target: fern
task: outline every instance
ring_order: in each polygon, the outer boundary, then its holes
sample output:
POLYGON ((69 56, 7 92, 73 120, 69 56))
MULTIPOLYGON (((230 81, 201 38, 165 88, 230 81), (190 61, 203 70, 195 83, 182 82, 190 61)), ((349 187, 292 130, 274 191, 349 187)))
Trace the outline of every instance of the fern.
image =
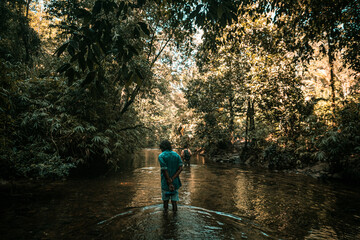
POLYGON ((90 126, 85 129, 90 132, 94 132, 98 130, 97 129, 95 126, 90 126))
POLYGON ((92 142, 97 143, 101 143, 102 141, 102 137, 98 136, 96 136, 92 138, 92 142))
POLYGON ((79 125, 80 126, 76 126, 73 130, 73 132, 79 132, 84 133, 85 129, 85 128, 79 125))
POLYGON ((114 146, 115 146, 115 149, 118 148, 122 147, 123 143, 122 145, 122 142, 116 142, 114 146))
POLYGON ((319 151, 315 153, 314 156, 315 159, 320 162, 324 162, 326 159, 326 153, 322 151, 319 151))
POLYGON ((110 149, 105 147, 104 149, 103 147, 103 151, 105 155, 111 155, 112 153, 110 149))

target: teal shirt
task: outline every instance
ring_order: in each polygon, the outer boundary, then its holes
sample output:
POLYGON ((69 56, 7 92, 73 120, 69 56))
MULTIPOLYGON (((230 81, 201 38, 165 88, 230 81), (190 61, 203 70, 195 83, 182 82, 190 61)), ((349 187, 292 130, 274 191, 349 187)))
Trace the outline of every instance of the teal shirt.
MULTIPOLYGON (((170 177, 172 177, 177 171, 179 167, 179 166, 183 166, 183 163, 180 156, 175 152, 173 151, 166 150, 159 155, 158 160, 160 164, 161 170, 166 170, 168 171, 170 177)), ((168 191, 169 190, 164 173, 161 171, 161 186, 162 190, 168 191)), ((179 177, 178 176, 175 180, 174 178, 173 184, 176 190, 180 188, 182 184, 179 177)))

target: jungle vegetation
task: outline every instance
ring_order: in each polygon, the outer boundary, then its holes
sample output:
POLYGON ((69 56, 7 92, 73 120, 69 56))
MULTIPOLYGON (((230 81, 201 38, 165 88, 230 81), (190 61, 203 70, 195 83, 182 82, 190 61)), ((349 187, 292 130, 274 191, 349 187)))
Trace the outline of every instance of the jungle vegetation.
POLYGON ((18 178, 63 178, 73 174, 103 173, 109 169, 117 169, 119 161, 126 161, 128 155, 144 147, 156 147, 161 139, 169 138, 178 148, 187 142, 194 149, 212 155, 235 151, 243 161, 276 169, 302 168, 322 163, 327 163, 329 173, 340 173, 344 176, 360 177, 360 93, 359 89, 360 67, 360 0, 265 1, 187 0, 4 0, 0 3, 0 125, 1 137, 0 160, 0 177, 5 179, 18 178))

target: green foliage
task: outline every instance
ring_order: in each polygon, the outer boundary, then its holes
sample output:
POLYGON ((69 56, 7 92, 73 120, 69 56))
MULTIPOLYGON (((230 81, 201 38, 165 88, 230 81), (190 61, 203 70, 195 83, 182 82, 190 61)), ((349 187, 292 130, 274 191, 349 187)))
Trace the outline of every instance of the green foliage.
POLYGON ((309 2, 287 1, 221 1, 214 0, 196 1, 59 0, 46 1, 46 13, 39 13, 39 2, 21 1, 0 1, 0 87, 1 175, 5 177, 18 176, 49 178, 65 177, 72 172, 93 171, 105 171, 110 166, 116 167, 125 155, 143 146, 156 146, 160 139, 169 138, 177 145, 189 143, 210 153, 232 149, 234 142, 242 148, 243 156, 256 156, 257 161, 265 160, 271 168, 283 169, 328 162, 333 172, 359 168, 359 131, 358 64, 359 57, 358 36, 360 9, 358 1, 313 1, 309 2), (52 26, 48 38, 38 39, 43 34, 41 19, 45 18, 52 26), (203 41, 197 50, 192 36, 199 28, 203 31, 203 41), (53 42, 58 46, 56 50, 51 49, 53 42), (197 68, 192 63, 195 53, 197 68))
POLYGON ((359 118, 360 116, 360 111, 359 104, 355 102, 348 102, 340 109, 338 113, 338 117, 339 125, 337 129, 333 129, 326 132, 316 143, 319 150, 320 151, 315 154, 319 155, 319 152, 323 152, 325 156, 324 157, 330 164, 331 170, 335 172, 338 171, 343 171, 349 169, 353 166, 359 161, 359 157, 360 131, 359 132, 360 122, 359 118))
POLYGON ((14 110, 14 105, 11 99, 14 89, 14 82, 11 80, 17 75, 13 72, 19 69, 19 66, 15 66, 8 62, 2 61, 0 58, 0 73, 2 76, 0 79, 0 133, 1 137, 0 154, 0 175, 11 175, 11 164, 9 160, 9 149, 11 149, 13 145, 13 141, 11 137, 11 134, 16 128, 14 117, 11 115, 14 110))
POLYGON ((188 107, 196 109, 195 111, 203 121, 197 124, 196 133, 197 137, 202 140, 199 142, 208 152, 217 151, 217 149, 229 149, 231 138, 231 133, 229 128, 231 124, 234 120, 233 112, 235 107, 239 107, 239 104, 233 96, 234 93, 231 87, 231 83, 229 79, 214 77, 210 77, 206 79, 200 78, 190 83, 187 87, 185 96, 188 100, 188 107))
POLYGON ((131 5, 123 2, 119 4, 113 1, 107 1, 99 0, 94 3, 91 12, 81 7, 73 9, 75 16, 82 21, 62 23, 62 27, 66 29, 71 38, 60 46, 55 53, 58 57, 67 51, 70 60, 58 69, 58 73, 64 73, 68 80, 69 86, 78 79, 81 81, 80 87, 88 87, 89 84, 95 84, 98 94, 102 94, 104 85, 109 78, 113 83, 131 90, 128 94, 128 98, 121 112, 126 112, 128 108, 133 102, 135 97, 146 80, 147 69, 139 58, 135 59, 141 53, 144 43, 143 37, 146 37, 145 32, 149 33, 147 26, 144 22, 127 21, 131 5), (112 69, 115 73, 108 73, 108 67, 111 63, 112 69), (131 85, 135 85, 135 89, 130 89, 131 85), (144 36, 140 37, 140 30, 144 36))
MULTIPOLYGON (((238 142, 245 141, 242 148, 250 152, 243 156, 255 155, 258 161, 265 160, 270 168, 281 169, 310 166, 319 162, 329 162, 332 172, 347 170, 358 161, 356 130, 358 126, 357 99, 350 103, 351 96, 347 96, 347 103, 333 108, 334 98, 330 101, 315 94, 309 94, 306 88, 309 81, 318 81, 310 74, 305 74, 309 69, 307 63, 298 60, 314 56, 312 51, 317 45, 308 46, 301 40, 310 39, 317 41, 324 38, 315 18, 307 21, 291 22, 298 17, 286 16, 287 5, 282 2, 279 11, 285 15, 276 15, 274 19, 256 12, 257 7, 249 7, 246 14, 235 24, 220 32, 207 32, 201 50, 198 54, 198 66, 202 72, 188 84, 186 94, 189 107, 193 108, 200 120, 197 124, 197 137, 204 147, 224 137, 232 139, 228 136, 238 137, 238 142), (297 35, 285 34, 293 25, 302 23, 311 28, 302 33, 297 35), (215 49, 209 46, 215 42, 215 49), (277 24, 268 24, 275 20, 277 24), (230 124, 232 118, 235 125, 230 124), (335 112, 336 120, 334 120, 334 108, 335 112)), ((329 44, 339 44, 343 36, 335 34, 329 44)), ((325 25, 330 24, 332 16, 322 15, 325 25)), ((313 10, 324 7, 322 3, 314 3, 313 10)), ((329 86, 338 86, 331 77, 329 86)), ((208 149, 217 148, 216 144, 212 144, 208 149)), ((336 69, 330 67, 332 75, 336 69)), ((333 59, 336 54, 331 53, 333 59)))
POLYGON ((287 169, 291 169, 295 167, 296 165, 296 158, 291 150, 292 149, 288 149, 282 148, 276 144, 272 144, 265 148, 265 149, 263 153, 263 157, 266 162, 268 162, 268 167, 271 169, 278 169, 282 170, 287 169))
POLYGON ((11 61, 12 63, 19 62, 23 61, 30 64, 34 55, 38 54, 40 46, 40 40, 38 35, 36 31, 29 26, 29 21, 26 8, 27 8, 26 1, 19 1, 5 0, 0 2, 0 58, 4 60, 11 61))
POLYGON ((360 5, 360 1, 334 0, 323 1, 319 0, 308 2, 291 1, 274 1, 270 3, 267 1, 258 1, 260 6, 265 10, 274 9, 274 22, 279 25, 284 32, 282 34, 287 34, 294 39, 288 42, 288 47, 301 52, 300 56, 306 58, 312 55, 314 51, 311 42, 316 42, 322 39, 326 39, 328 45, 324 53, 326 54, 330 51, 334 51, 341 48, 345 57, 345 62, 349 63, 355 69, 359 70, 357 65, 359 52, 358 42, 359 38, 358 30, 360 25, 359 13, 360 5))
POLYGON ((55 178, 67 176, 72 168, 87 168, 94 164, 104 169, 96 169, 100 172, 107 169, 106 165, 110 164, 116 167, 120 153, 131 152, 138 147, 141 147, 141 135, 142 129, 127 130, 128 124, 136 123, 133 113, 119 120, 114 119, 117 115, 110 105, 106 103, 106 98, 94 99, 87 92, 68 87, 63 80, 56 78, 47 78, 41 79, 33 78, 18 83, 16 92, 11 99, 17 108, 14 114, 16 131, 12 132, 12 150, 10 154, 11 164, 18 176, 49 178, 55 178), (72 106, 75 101, 78 105, 76 107, 72 106))
MULTIPOLYGON (((253 17, 247 16, 238 20, 238 23, 228 27, 218 39, 219 45, 216 52, 210 50, 206 40, 203 45, 203 52, 198 55, 198 63, 201 67, 203 76, 188 85, 187 97, 190 107, 195 109, 203 120, 198 126, 213 137, 209 138, 222 142, 224 136, 228 142, 236 140, 241 141, 245 138, 246 149, 248 141, 253 141, 252 146, 258 145, 254 142, 262 142, 267 136, 271 136, 271 141, 278 140, 287 147, 293 144, 301 134, 301 123, 308 113, 302 92, 300 79, 296 72, 296 62, 294 58, 284 56, 285 46, 276 42, 277 28, 266 24, 269 20, 267 16, 253 17), (255 120, 261 124, 268 126, 268 131, 257 130, 255 126, 255 120), (278 44, 275 50, 269 47, 278 44), (259 37, 252 37, 254 32, 259 37), (217 127, 223 130, 218 132, 217 127), (209 121, 209 117, 214 120, 209 121)), ((198 136, 209 142, 205 135, 198 136)))

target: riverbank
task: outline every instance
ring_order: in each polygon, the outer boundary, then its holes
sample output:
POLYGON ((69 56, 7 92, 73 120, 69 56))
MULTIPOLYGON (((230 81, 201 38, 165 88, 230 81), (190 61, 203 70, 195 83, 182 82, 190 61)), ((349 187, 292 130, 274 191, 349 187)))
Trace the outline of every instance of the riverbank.
MULTIPOLYGON (((293 168, 283 169, 272 169, 276 171, 283 171, 283 172, 300 174, 310 176, 317 179, 330 179, 351 182, 360 183, 360 168, 359 164, 354 163, 353 168, 349 169, 339 172, 331 172, 330 164, 323 162, 319 162, 309 166, 303 166, 300 161, 297 161, 297 166, 293 168)), ((208 156, 209 160, 212 162, 223 164, 229 163, 232 164, 243 165, 251 167, 257 167, 265 169, 271 169, 270 162, 262 158, 257 159, 256 157, 252 155, 246 159, 242 158, 238 152, 222 152, 224 153, 214 155, 212 156, 208 156)))

